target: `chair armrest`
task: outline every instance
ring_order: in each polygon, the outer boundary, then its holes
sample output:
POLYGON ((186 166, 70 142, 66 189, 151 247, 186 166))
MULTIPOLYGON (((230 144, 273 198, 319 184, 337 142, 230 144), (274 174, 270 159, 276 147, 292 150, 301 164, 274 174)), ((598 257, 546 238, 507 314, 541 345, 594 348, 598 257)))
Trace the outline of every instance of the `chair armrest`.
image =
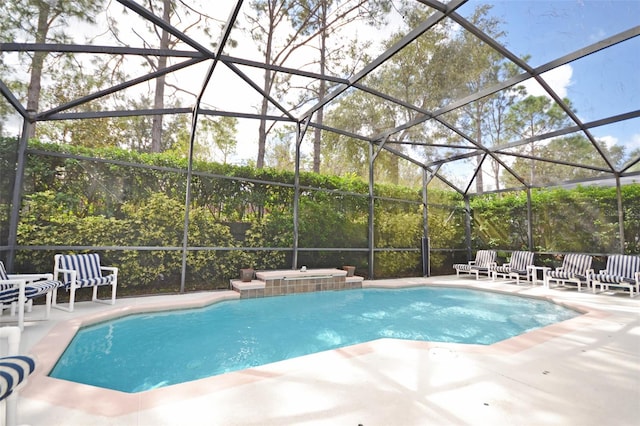
POLYGON ((18 288, 18 303, 24 303, 26 299, 25 293, 26 291, 26 284, 29 280, 12 278, 7 280, 0 280, 0 284, 10 284, 18 288))
POLYGON ((9 275, 9 279, 5 280, 0 280, 0 284, 25 284, 26 286, 26 282, 30 281, 28 280, 22 279, 14 275, 13 277, 9 275))
POLYGON ((99 268, 103 271, 113 272, 112 273, 117 275, 118 269, 117 267, 112 267, 102 266, 99 268))
POLYGON ((473 261, 469 261, 468 264, 471 265, 475 265, 476 263, 476 262, 474 259, 473 261))
POLYGON ((599 270, 599 273, 602 274, 606 273, 608 271, 605 269, 603 270, 599 270))
POLYGON ((58 279, 58 274, 63 273, 67 273, 71 274, 71 278, 70 281, 75 281, 77 278, 78 273, 77 270, 73 269, 69 269, 59 268, 58 270, 57 268, 57 273, 55 279, 58 279))
POLYGON ((11 279, 15 279, 24 280, 28 282, 45 279, 46 280, 52 280, 53 278, 53 274, 49 273, 44 273, 46 274, 7 274, 10 280, 11 279))

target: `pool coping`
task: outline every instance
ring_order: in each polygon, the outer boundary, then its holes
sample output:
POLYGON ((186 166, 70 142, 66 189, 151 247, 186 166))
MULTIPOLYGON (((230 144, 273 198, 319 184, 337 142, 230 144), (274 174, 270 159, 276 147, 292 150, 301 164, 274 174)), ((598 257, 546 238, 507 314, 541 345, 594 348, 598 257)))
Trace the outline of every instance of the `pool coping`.
POLYGON ((426 282, 420 278, 401 281, 365 281, 363 288, 450 287, 465 288, 527 297, 549 301, 580 312, 579 316, 489 345, 432 342, 403 340, 386 338, 272 363, 243 370, 137 393, 128 393, 52 378, 48 375, 80 327, 128 315, 168 310, 198 308, 227 300, 239 299, 238 293, 231 291, 203 293, 196 299, 179 300, 175 297, 129 306, 111 306, 107 310, 60 322, 54 326, 50 332, 31 348, 30 354, 38 360, 36 369, 20 392, 23 397, 36 399, 95 415, 115 417, 157 407, 170 402, 181 401, 218 391, 280 376, 299 368, 310 358, 329 359, 337 354, 341 357, 352 358, 368 354, 382 347, 392 347, 398 350, 405 348, 415 348, 428 351, 438 350, 503 355, 514 354, 588 326, 610 314, 581 304, 557 299, 549 295, 534 295, 523 293, 532 286, 518 286, 511 284, 497 288, 488 288, 485 281, 448 281, 440 283, 426 282))

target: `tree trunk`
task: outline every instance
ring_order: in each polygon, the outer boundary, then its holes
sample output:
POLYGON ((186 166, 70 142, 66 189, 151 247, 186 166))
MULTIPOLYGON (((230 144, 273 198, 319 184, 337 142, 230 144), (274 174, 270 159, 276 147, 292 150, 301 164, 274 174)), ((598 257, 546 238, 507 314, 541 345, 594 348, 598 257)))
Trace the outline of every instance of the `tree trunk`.
MULTIPOLYGON (((31 68, 30 80, 27 93, 27 111, 39 112, 39 101, 41 89, 41 82, 44 63, 47 53, 36 51, 33 56, 31 68)), ((49 27, 49 20, 50 7, 47 2, 38 2, 39 6, 38 25, 35 37, 37 43, 45 43, 49 27)), ((27 139, 35 138, 36 126, 35 122, 29 124, 26 129, 27 139)))
MULTIPOLYGON (((320 9, 321 10, 320 21, 321 30, 320 33, 320 75, 324 77, 326 68, 326 41, 328 36, 326 27, 327 9, 326 1, 322 1, 320 9)), ((321 159, 321 129, 317 127, 314 131, 313 156, 313 172, 320 173, 321 159)), ((318 94, 318 99, 321 100, 325 97, 326 91, 326 81, 321 78, 318 94)), ((316 112, 316 120, 319 125, 323 125, 323 106, 316 112)))
MULTIPOLYGON (((529 184, 534 186, 535 176, 535 159, 534 161, 533 158, 530 161, 531 164, 530 169, 530 180, 529 184)), ((531 142, 531 151, 530 153, 531 157, 535 157, 535 143, 531 142)))
MULTIPOLYGON (((162 151, 162 139, 163 117, 162 115, 154 115, 152 121, 152 131, 151 152, 158 153, 162 151)), ((156 78, 155 94, 154 99, 154 109, 164 109, 165 76, 163 75, 156 78)), ((171 16, 171 0, 163 0, 163 19, 169 23, 171 16)), ((160 49, 168 49, 169 45, 169 35, 167 31, 163 29, 161 34, 160 49)), ((167 67, 167 56, 158 56, 157 70, 161 70, 167 67)))
MULTIPOLYGON (((264 162, 266 142, 266 119, 261 117, 259 125, 258 150, 256 165, 257 168, 260 169, 264 167, 264 162)), ((265 116, 268 110, 268 100, 265 98, 263 98, 260 112, 262 116, 265 116)), ((269 71, 265 69, 265 88, 267 87, 271 76, 269 71)))
POLYGON ((495 185, 495 190, 499 190, 500 188, 500 178, 499 174, 500 170, 500 165, 497 160, 492 160, 492 164, 494 173, 495 185))
MULTIPOLYGON (((476 190, 477 194, 483 194, 483 175, 481 167, 482 156, 477 156, 477 164, 478 168, 476 176, 476 190)), ((482 111, 480 107, 477 107, 476 114, 476 141, 482 146, 482 115, 482 111)))
MULTIPOLYGON (((258 145, 258 152, 256 166, 259 170, 264 167, 264 161, 267 135, 266 122, 265 118, 261 118, 259 126, 258 145)), ((274 18, 270 15, 269 31, 267 35, 267 43, 266 43, 264 56, 266 65, 270 65, 272 61, 271 59, 273 38, 275 29, 273 26, 274 18)), ((272 72, 265 68, 263 91, 267 94, 269 94, 271 90, 272 80, 272 72)), ((264 117, 268 111, 268 106, 269 102, 267 98, 263 98, 261 104, 260 114, 264 117)))
MULTIPOLYGON (((321 157, 321 129, 317 127, 314 130, 313 158, 313 172, 320 173, 321 157)), ((326 84, 323 79, 320 83, 319 95, 319 99, 321 99, 325 96, 326 90, 326 84)), ((317 123, 321 125, 323 122, 323 109, 322 107, 316 112, 316 117, 317 123)))

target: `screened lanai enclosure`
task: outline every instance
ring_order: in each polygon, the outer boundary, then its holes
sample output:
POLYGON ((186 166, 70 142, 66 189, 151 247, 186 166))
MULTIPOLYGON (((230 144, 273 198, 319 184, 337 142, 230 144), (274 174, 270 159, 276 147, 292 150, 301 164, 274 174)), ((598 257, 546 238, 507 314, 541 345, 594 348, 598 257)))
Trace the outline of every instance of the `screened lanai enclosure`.
POLYGON ((0 4, 0 258, 11 272, 52 271, 54 253, 99 252, 106 263, 120 267, 120 295, 225 288, 241 268, 270 269, 356 266, 356 273, 371 279, 453 273, 452 264, 470 260, 477 249, 493 248, 504 262, 514 250, 535 251, 537 264, 555 266, 564 253, 578 252, 596 255, 595 269, 610 254, 640 252, 640 4, 635 0, 486 1, 382 0, 126 1, 17 0, 0 4))

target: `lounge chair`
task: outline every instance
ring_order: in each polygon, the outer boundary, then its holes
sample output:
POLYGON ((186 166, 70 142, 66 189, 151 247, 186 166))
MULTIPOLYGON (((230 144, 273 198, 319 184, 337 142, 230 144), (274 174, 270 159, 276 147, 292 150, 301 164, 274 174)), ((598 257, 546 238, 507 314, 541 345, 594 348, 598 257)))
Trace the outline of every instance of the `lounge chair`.
POLYGON ((31 312, 34 299, 42 295, 46 295, 45 319, 49 318, 52 301, 52 295, 55 289, 63 283, 53 279, 53 274, 48 273, 44 274, 7 274, 3 262, 0 260, 0 316, 6 306, 10 306, 12 316, 18 313, 18 325, 21 331, 24 327, 24 318, 25 304, 27 307, 27 312, 31 312))
POLYGON ((56 254, 54 257, 54 278, 62 280, 62 285, 69 293, 69 304, 67 308, 62 307, 57 305, 57 287, 53 294, 53 306, 59 309, 65 310, 73 313, 76 289, 87 287, 93 287, 92 301, 97 302, 115 305, 116 295, 118 267, 111 267, 101 266, 99 254, 95 253, 89 254, 80 254, 66 255, 56 254), (97 294, 98 286, 111 285, 111 299, 98 299, 97 294), (103 272, 110 272, 104 276, 103 272))
POLYGON ((571 253, 564 256, 562 265, 554 270, 548 269, 544 271, 544 279, 545 287, 549 288, 552 281, 561 286, 564 286, 568 283, 575 283, 579 291, 581 291, 582 284, 586 284, 589 288, 589 284, 588 275, 595 273, 591 266, 593 257, 591 255, 571 253))
POLYGON ((486 274, 488 277, 491 273, 491 268, 497 264, 495 263, 496 257, 496 251, 492 250, 478 250, 476 254, 475 260, 469 262, 465 264, 454 264, 453 267, 456 271, 457 278, 461 272, 476 275, 476 279, 479 279, 479 274, 486 274))
POLYGON ((533 275, 532 267, 534 266, 534 253, 526 251, 514 251, 509 262, 505 264, 493 267, 492 275, 494 280, 500 275, 504 278, 515 279, 518 286, 520 283, 520 278, 523 277, 528 281, 533 275))
POLYGON ((17 389, 35 369, 35 362, 32 357, 18 355, 21 331, 18 327, 0 327, 0 338, 6 338, 8 341, 8 350, 6 356, 0 356, 0 411, 4 411, 5 417, 1 423, 7 426, 16 426, 17 396, 17 389))
POLYGON ((601 291, 607 290, 611 287, 619 287, 629 289, 630 297, 634 297, 634 289, 637 295, 640 291, 640 256, 626 255, 610 255, 607 260, 606 269, 598 271, 600 273, 591 273, 588 277, 591 283, 593 292, 596 293, 596 288, 599 284, 601 291))

